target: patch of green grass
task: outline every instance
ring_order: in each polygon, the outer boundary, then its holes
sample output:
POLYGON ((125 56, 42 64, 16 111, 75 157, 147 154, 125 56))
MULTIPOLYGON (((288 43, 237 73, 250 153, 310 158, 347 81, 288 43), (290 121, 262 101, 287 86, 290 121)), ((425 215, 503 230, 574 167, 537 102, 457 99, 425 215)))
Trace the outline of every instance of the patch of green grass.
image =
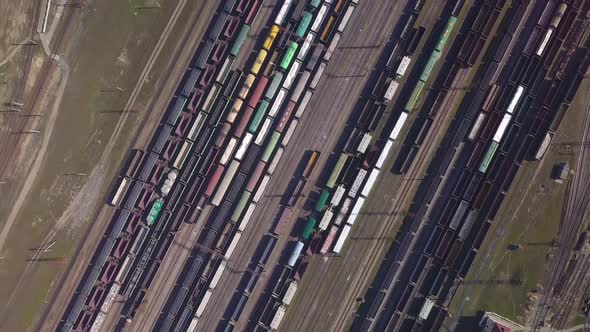
MULTIPOLYGON (((578 142, 585 107, 589 96, 579 93, 563 121, 535 177, 533 177, 540 162, 534 162, 523 165, 509 191, 497 217, 489 231, 476 259, 467 276, 464 285, 460 287, 451 305, 450 312, 454 314, 465 297, 470 297, 463 310, 463 316, 473 316, 482 310, 494 312, 520 323, 524 323, 529 314, 533 291, 543 284, 547 275, 547 267, 552 239, 557 239, 558 229, 565 196, 566 184, 556 184, 550 177, 552 166, 559 162, 567 162, 572 166, 576 157, 563 149, 561 142, 578 142), (519 285, 500 282, 516 278, 523 282, 519 285), (509 244, 518 244, 521 248, 515 251, 508 250, 509 244), (482 257, 490 248, 494 251, 483 261, 482 257), (495 238, 498 231, 504 234, 499 238, 495 238), (470 282, 476 278, 478 282, 470 282), (500 281, 494 284, 494 280, 500 281)), ((578 91, 588 91, 590 85, 587 80, 578 91)))

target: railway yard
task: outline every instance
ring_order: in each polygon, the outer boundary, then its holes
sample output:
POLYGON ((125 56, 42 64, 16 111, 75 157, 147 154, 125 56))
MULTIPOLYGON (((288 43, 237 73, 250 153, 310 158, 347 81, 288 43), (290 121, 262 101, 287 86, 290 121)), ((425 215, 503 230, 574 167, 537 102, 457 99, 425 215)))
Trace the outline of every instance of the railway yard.
MULTIPOLYGON (((18 245, 10 244, 12 221, 22 234, 30 224, 20 211, 40 185, 24 176, 18 187, 2 188, 28 120, 12 116, 7 128, 24 127, 1 143, 0 193, 17 206, 0 221, 0 265, 3 269, 19 259, 18 248, 42 244, 18 271, 0 276, 10 286, 0 317, 0 329, 62 331, 484 331, 482 316, 510 330, 590 330, 590 245, 588 240, 590 101, 590 2, 585 0, 196 0, 143 1, 119 5, 137 18, 136 26, 120 36, 124 51, 110 50, 115 67, 131 63, 135 69, 122 69, 114 79, 98 76, 108 92, 90 96, 86 108, 108 108, 101 114, 118 115, 117 122, 98 121, 109 128, 92 132, 85 120, 58 144, 91 144, 84 141, 68 143, 76 132, 109 142, 91 156, 71 153, 64 160, 79 158, 89 174, 86 185, 71 183, 81 194, 64 191, 75 203, 49 216, 58 224, 78 218, 76 230, 61 236, 64 227, 50 224, 48 230, 18 245), (35 312, 16 322, 8 322, 17 305, 35 312), (26 284, 39 280, 45 278, 36 288, 38 303, 28 299, 26 284), (65 257, 43 261, 54 244, 65 257), (126 106, 114 109, 102 99, 112 99, 126 106), (149 34, 140 32, 154 21, 149 34)), ((71 7, 46 1, 31 9, 34 23, 52 17, 48 46, 55 52, 41 70, 34 89, 16 88, 5 106, 33 113, 50 91, 52 61, 61 65, 61 79, 75 80, 93 55, 79 52, 100 31, 101 23, 90 28, 92 13, 108 14, 111 2, 77 1, 71 7), (41 101, 26 102, 29 92, 41 101)), ((22 51, 24 64, 31 62, 32 53, 22 51)), ((77 90, 64 84, 67 98, 77 90)), ((105 56, 96 69, 110 66, 105 56)), ((76 179, 88 174, 70 169, 76 179)), ((25 65, 21 74, 35 76, 25 65)), ((28 161, 33 173, 38 161, 28 161)), ((82 91, 75 101, 85 103, 82 91)))

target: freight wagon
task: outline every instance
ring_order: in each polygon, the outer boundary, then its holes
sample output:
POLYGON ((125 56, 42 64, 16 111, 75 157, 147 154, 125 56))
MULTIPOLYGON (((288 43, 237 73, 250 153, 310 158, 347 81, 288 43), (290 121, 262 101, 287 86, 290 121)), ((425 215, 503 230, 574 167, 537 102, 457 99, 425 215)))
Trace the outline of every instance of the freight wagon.
POLYGON ((322 254, 326 254, 329 250, 332 245, 334 240, 335 240, 338 229, 337 226, 333 225, 330 229, 324 241, 320 250, 321 255, 322 254))
POLYGON ((351 229, 350 225, 347 224, 343 226, 342 230, 337 239, 336 243, 333 248, 332 251, 337 254, 339 254, 340 253, 349 234, 351 229))
POLYGON ((344 153, 342 153, 339 158, 332 172, 326 185, 326 187, 331 188, 329 189, 333 188, 336 183, 345 164, 348 159, 348 155, 344 153))

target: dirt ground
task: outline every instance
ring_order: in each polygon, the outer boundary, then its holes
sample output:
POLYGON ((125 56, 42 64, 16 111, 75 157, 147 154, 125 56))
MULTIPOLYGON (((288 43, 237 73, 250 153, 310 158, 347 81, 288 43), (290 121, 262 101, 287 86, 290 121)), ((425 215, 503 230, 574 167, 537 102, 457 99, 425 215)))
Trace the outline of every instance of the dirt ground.
MULTIPOLYGON (((149 58, 180 0, 160 0, 161 9, 144 9, 152 2, 140 0, 121 1, 109 0, 105 1, 87 1, 83 8, 61 6, 52 8, 49 32, 38 38, 27 93, 32 89, 44 61, 51 61, 52 66, 33 111, 44 115, 31 120, 26 128, 41 132, 19 141, 20 146, 11 163, 11 168, 0 179, 0 302, 0 330, 7 331, 31 330, 51 289, 71 258, 82 234, 92 220, 99 198, 104 196, 125 153, 132 133, 142 117, 141 110, 148 103, 145 99, 153 94, 166 62, 149 58), (67 11, 79 11, 67 28, 65 42, 52 60, 46 55, 54 53, 67 11), (47 252, 34 249, 54 241, 55 245, 47 252), (149 61, 151 71, 144 70, 149 61)), ((4 103, 14 91, 10 91, 21 70, 22 53, 10 44, 18 36, 31 31, 31 18, 14 14, 18 19, 0 21, 0 31, 7 31, 0 38, 0 83, 6 80, 9 84, 0 85, 0 97, 4 103)), ((10 1, 0 4, 1 13, 25 13, 31 2, 10 1)), ((163 46, 159 59, 168 59, 171 50, 163 46)), ((1 129, 3 134, 11 132, 7 122, 1 129)), ((194 11, 195 3, 190 3, 184 10, 194 11)), ((172 34, 171 40, 179 40, 179 36, 172 34)), ((4 125, 0 112, 0 126, 4 125)))

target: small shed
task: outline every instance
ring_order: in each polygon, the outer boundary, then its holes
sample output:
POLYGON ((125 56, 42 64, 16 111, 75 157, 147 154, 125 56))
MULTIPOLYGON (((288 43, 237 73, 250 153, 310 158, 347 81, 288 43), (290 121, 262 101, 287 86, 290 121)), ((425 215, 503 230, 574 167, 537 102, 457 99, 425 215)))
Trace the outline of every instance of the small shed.
POLYGON ((552 177, 556 183, 563 183, 563 181, 567 179, 567 176, 570 170, 569 165, 566 163, 562 162, 557 164, 553 167, 552 177))

